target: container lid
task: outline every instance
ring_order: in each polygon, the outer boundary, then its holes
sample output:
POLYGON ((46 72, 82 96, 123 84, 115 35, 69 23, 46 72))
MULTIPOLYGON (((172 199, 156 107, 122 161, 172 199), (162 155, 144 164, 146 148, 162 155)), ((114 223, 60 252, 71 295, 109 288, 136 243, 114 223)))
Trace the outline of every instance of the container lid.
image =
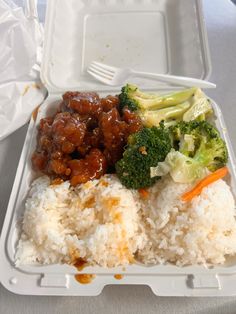
MULTIPOLYGON (((174 1, 166 0, 158 1, 130 0, 91 0, 87 1, 79 0, 53 0, 48 2, 46 18, 45 41, 41 75, 42 81, 51 93, 74 89, 107 91, 111 88, 92 78, 86 71, 90 63, 94 60, 120 67, 126 67, 141 71, 187 76, 197 78, 206 79, 210 72, 210 60, 205 28, 202 15, 201 0, 184 0, 174 1)), ((151 80, 132 78, 132 82, 149 89, 162 87, 163 83, 151 80)))

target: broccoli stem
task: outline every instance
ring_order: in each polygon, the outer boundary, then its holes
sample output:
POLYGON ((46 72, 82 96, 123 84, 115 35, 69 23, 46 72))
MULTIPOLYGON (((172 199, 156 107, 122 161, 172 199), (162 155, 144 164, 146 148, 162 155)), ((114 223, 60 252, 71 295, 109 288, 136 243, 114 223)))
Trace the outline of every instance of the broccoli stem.
POLYGON ((191 97, 192 97, 197 89, 195 87, 193 88, 187 89, 182 91, 165 95, 161 96, 151 99, 143 99, 142 97, 136 96, 135 99, 138 102, 140 109, 149 110, 161 109, 167 107, 177 105, 186 101, 191 97))
POLYGON ((158 126, 159 124, 162 120, 173 119, 177 119, 183 115, 189 108, 190 107, 190 103, 186 101, 186 102, 183 103, 178 105, 162 109, 154 111, 140 111, 139 114, 144 125, 148 127, 154 126, 158 126))
POLYGON ((138 88, 134 91, 130 93, 132 95, 133 92, 133 94, 135 97, 139 97, 143 99, 155 99, 160 96, 158 95, 160 94, 156 94, 141 92, 138 88))
POLYGON ((205 114, 206 114, 211 111, 212 108, 210 103, 208 99, 206 97, 204 98, 200 98, 194 101, 190 109, 185 113, 182 120, 187 122, 199 118, 199 121, 204 120, 205 120, 205 114), (203 116, 203 120, 202 118, 203 116))

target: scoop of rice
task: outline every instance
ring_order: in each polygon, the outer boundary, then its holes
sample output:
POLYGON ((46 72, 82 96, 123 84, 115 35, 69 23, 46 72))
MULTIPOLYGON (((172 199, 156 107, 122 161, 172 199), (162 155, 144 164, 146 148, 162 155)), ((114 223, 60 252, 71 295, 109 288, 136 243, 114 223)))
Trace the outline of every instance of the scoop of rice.
POLYGON ((138 255, 138 259, 144 263, 159 263, 172 262, 178 265, 199 264, 205 263, 214 264, 220 264, 225 262, 226 255, 231 255, 236 253, 236 233, 235 206, 234 199, 229 187, 224 180, 219 180, 203 189, 202 193, 190 202, 186 202, 181 201, 180 196, 191 187, 189 184, 183 184, 175 183, 168 175, 149 190, 150 197, 146 200, 142 202, 142 209, 141 214, 143 218, 142 221, 148 237, 148 242, 138 255))
POLYGON ((142 199, 137 191, 132 191, 123 187, 115 175, 106 175, 98 180, 90 181, 75 188, 70 187, 68 182, 51 186, 48 177, 41 177, 34 181, 27 201, 23 223, 23 229, 16 256, 16 264, 40 263, 44 264, 59 263, 74 263, 79 259, 85 260, 91 265, 98 265, 106 267, 113 267, 134 262, 134 256, 139 261, 145 264, 153 264, 170 262, 179 265, 206 264, 219 264, 224 263, 227 255, 232 255, 236 253, 236 227, 234 198, 226 181, 220 180, 203 189, 202 193, 190 202, 181 202, 181 195, 192 187, 191 185, 176 183, 168 176, 158 181, 150 190, 148 199, 142 199))
POLYGON ((51 185, 47 176, 41 177, 34 181, 28 198, 26 202, 26 206, 23 223, 23 231, 20 239, 16 256, 17 264, 41 263, 45 264, 56 263, 74 263, 78 258, 86 260, 90 264, 96 264, 106 267, 114 267, 120 265, 126 265, 133 261, 134 254, 138 249, 142 249, 145 243, 146 237, 142 231, 138 212, 140 208, 137 202, 133 192, 124 188, 116 177, 111 175, 107 175, 99 180, 90 181, 75 188, 69 188, 69 181, 58 185, 51 185))

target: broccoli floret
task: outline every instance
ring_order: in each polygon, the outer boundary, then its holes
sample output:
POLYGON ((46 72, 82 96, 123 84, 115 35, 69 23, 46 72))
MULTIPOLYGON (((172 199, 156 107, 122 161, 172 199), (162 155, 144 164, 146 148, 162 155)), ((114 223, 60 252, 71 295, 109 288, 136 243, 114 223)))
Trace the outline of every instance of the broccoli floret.
POLYGON ((163 123, 161 123, 160 127, 144 128, 140 131, 131 135, 128 140, 128 145, 123 154, 123 158, 116 163, 116 172, 122 184, 128 188, 137 189, 152 186, 160 177, 150 178, 150 167, 154 167, 157 166, 158 162, 163 161, 171 148, 171 141, 168 130, 165 128, 163 123))
POLYGON ((226 145, 224 141, 220 136, 218 130, 207 121, 198 121, 194 120, 196 121, 184 122, 182 121, 175 125, 169 128, 171 134, 173 147, 178 150, 183 154, 189 157, 194 159, 195 162, 197 162, 204 167, 207 167, 209 171, 214 171, 222 167, 227 163, 228 157, 228 153, 226 145))
POLYGON ((126 107, 132 111, 135 111, 139 109, 139 98, 144 99, 154 99, 159 95, 150 94, 141 92, 138 87, 138 86, 130 84, 128 84, 121 88, 121 93, 119 96, 120 103, 120 107, 121 111, 124 107, 126 107))
POLYGON ((192 88, 177 92, 165 95, 151 94, 146 93, 139 90, 139 88, 135 85, 128 84, 123 87, 119 96, 120 103, 120 107, 121 111, 124 107, 127 107, 132 111, 139 110, 153 110, 160 109, 171 106, 177 105, 186 101, 193 96, 197 89, 196 88, 192 88))

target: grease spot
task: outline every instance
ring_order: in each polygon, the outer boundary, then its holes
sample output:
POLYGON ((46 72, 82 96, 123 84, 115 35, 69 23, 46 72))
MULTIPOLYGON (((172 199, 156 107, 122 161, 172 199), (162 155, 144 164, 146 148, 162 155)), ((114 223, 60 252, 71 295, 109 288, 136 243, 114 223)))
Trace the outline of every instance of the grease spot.
POLYGON ((28 91, 29 91, 30 87, 29 85, 26 85, 22 94, 23 97, 28 91))
POLYGON ((40 105, 38 105, 34 110, 32 113, 32 117, 35 122, 37 117, 37 116, 40 105))
POLYGON ((124 275, 120 274, 115 274, 114 277, 115 279, 119 280, 123 279, 124 275))
POLYGON ((76 281, 77 281, 82 284, 87 284, 91 283, 96 276, 93 274, 76 274, 75 277, 76 281))

